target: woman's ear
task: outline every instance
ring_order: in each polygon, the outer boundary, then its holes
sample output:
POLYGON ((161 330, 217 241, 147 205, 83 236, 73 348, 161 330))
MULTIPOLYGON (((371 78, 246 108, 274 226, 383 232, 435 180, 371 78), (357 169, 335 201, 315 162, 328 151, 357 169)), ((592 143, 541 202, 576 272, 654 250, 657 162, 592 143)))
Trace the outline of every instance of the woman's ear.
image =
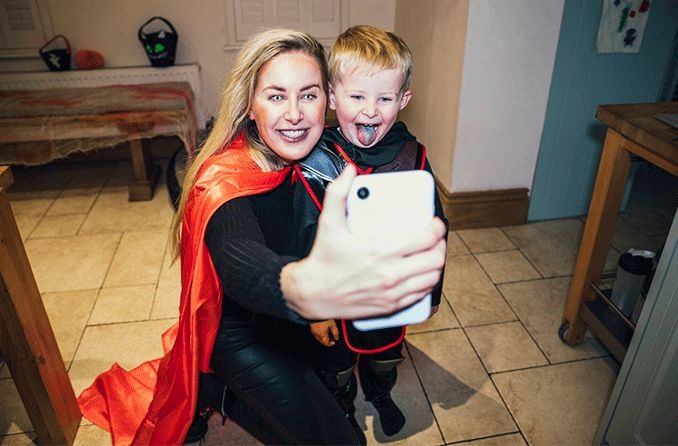
POLYGON ((401 101, 399 110, 403 110, 407 105, 409 102, 411 98, 412 94, 411 90, 406 90, 403 94, 401 98, 401 101))
POLYGON ((328 91, 329 99, 328 103, 331 110, 336 110, 335 96, 334 89, 331 83, 328 86, 328 91))

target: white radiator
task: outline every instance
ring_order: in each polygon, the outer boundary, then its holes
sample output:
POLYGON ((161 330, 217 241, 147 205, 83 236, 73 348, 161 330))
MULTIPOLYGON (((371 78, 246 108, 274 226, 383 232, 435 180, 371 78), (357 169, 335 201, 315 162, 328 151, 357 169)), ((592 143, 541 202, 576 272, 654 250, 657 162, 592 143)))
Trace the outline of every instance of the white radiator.
POLYGON ((184 81, 189 83, 194 93, 198 124, 202 129, 206 120, 205 106, 202 102, 200 72, 199 66, 195 64, 187 64, 160 68, 150 67, 107 68, 92 70, 77 70, 56 72, 48 71, 44 72, 0 73, 0 90, 28 90, 79 87, 93 87, 109 85, 121 85, 184 81))

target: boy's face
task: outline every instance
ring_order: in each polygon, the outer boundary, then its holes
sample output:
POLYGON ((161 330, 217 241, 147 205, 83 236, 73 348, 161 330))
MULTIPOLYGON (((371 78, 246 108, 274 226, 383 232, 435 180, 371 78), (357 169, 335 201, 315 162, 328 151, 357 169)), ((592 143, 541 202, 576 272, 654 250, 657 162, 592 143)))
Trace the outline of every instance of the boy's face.
POLYGON ((407 105, 411 97, 410 90, 401 93, 404 77, 398 70, 390 69, 369 73, 359 70, 344 76, 330 87, 330 109, 335 110, 342 134, 355 145, 362 148, 370 148, 379 142, 387 133, 396 121, 398 113, 407 105))

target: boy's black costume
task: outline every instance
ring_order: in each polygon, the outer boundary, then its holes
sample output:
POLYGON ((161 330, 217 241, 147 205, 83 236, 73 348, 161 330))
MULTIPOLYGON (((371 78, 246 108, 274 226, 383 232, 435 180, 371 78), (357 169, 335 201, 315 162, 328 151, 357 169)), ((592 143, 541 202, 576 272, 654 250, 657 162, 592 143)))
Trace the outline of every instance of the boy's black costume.
MULTIPOLYGON (((355 164, 359 174, 425 169, 431 173, 431 168, 426 158, 425 149, 407 129, 403 123, 397 122, 376 146, 366 149, 357 147, 345 139, 338 128, 326 128, 320 141, 309 155, 294 167, 298 180, 295 187, 293 220, 291 240, 295 243, 294 254, 302 257, 308 255, 316 235, 318 218, 321 210, 326 186, 350 163, 355 164)), ((338 325, 341 337, 333 347, 318 346, 319 375, 352 421, 355 410, 354 401, 357 391, 357 382, 353 370, 357 362, 362 387, 367 401, 371 402, 379 412, 382 426, 387 435, 394 435, 404 425, 404 417, 390 397, 390 392, 397 379, 397 365, 404 360, 401 351, 406 327, 399 327, 363 332, 355 329, 350 321, 342 321, 338 325)), ((442 277, 432 293, 432 306, 438 305, 441 299, 442 277)), ((435 194, 435 214, 447 224, 437 193, 435 194)))

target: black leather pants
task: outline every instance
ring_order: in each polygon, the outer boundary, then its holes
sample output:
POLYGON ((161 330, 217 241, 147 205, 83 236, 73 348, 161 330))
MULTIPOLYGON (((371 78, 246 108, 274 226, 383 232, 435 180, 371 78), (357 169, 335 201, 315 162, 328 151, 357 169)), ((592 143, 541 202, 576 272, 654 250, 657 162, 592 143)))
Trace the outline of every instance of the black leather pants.
POLYGON ((309 365, 304 360, 311 341, 307 328, 277 319, 255 314, 227 301, 211 357, 211 366, 215 374, 224 382, 237 398, 230 410, 232 418, 253 435, 265 443, 294 444, 358 444, 358 439, 340 407, 309 365))

